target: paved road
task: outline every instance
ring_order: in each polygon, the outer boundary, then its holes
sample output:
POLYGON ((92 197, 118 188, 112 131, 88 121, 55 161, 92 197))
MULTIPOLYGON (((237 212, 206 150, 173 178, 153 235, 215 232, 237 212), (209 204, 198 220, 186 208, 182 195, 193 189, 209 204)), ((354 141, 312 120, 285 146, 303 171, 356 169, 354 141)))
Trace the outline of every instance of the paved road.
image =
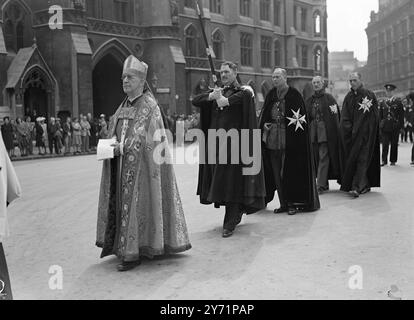
POLYGON ((117 273, 115 258, 99 259, 100 252, 94 245, 100 167, 93 156, 14 163, 24 191, 24 197, 10 207, 11 237, 5 244, 15 299, 389 299, 386 294, 394 284, 398 289, 394 297, 414 298, 414 205, 414 169, 408 165, 410 146, 404 143, 401 148, 401 160, 398 167, 383 169, 383 188, 357 200, 352 200, 346 195, 334 190, 322 198, 323 209, 317 213, 297 215, 293 217, 271 214, 277 203, 272 204, 267 211, 245 218, 234 238, 221 239, 222 211, 200 205, 195 196, 197 167, 189 165, 175 166, 192 242, 194 249, 185 254, 144 262, 140 268, 128 273, 117 273), (63 271, 63 290, 49 289, 50 266, 59 265, 63 271), (349 286, 351 266, 358 266, 362 272, 363 290, 352 290, 349 286))

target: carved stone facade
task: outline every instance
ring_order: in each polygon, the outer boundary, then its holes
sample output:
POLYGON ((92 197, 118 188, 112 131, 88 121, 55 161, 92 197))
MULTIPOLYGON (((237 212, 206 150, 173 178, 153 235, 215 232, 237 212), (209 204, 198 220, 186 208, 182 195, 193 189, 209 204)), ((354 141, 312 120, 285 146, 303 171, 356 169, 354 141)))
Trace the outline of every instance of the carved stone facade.
MULTIPOLYGON (((50 13, 50 0, 0 0, 0 115, 7 113, 14 117, 41 112, 43 116, 71 115, 76 117, 80 114, 91 113, 97 116, 103 113, 108 116, 114 112, 123 97, 121 82, 122 65, 127 56, 133 54, 149 64, 148 81, 162 107, 170 114, 191 112, 191 100, 201 81, 210 80, 209 68, 196 11, 184 5, 194 1, 160 0, 55 0, 53 4, 62 8, 62 28, 51 28, 49 24, 54 12, 50 13), (45 74, 50 74, 49 88, 40 83, 37 89, 32 85, 28 87, 22 79, 32 72, 34 66, 33 55, 44 62, 36 68, 45 74), (11 17, 10 12, 20 12, 25 19, 11 17)), ((251 65, 241 65, 242 82, 253 85, 261 102, 269 88, 272 68, 277 65, 288 68, 291 83, 302 90, 314 74, 327 75, 326 4, 326 0, 288 0, 262 1, 269 4, 268 10, 263 10, 260 0, 252 0, 241 17, 240 0, 200 0, 204 13, 204 20, 210 43, 216 54, 215 66, 218 70, 223 59, 242 62, 241 33, 251 34, 250 45, 251 65)))
POLYGON ((114 112, 123 98, 121 79, 123 61, 132 54, 145 61, 150 65, 148 81, 162 106, 172 112, 186 113, 186 102, 185 83, 185 60, 182 54, 178 23, 178 7, 175 1, 171 1, 171 6, 165 6, 165 0, 154 0, 149 7, 147 0, 110 1, 106 0, 85 1, 75 0, 58 0, 53 3, 62 8, 62 28, 50 28, 51 17, 58 11, 51 11, 50 0, 0 0, 0 91, 0 116, 9 115, 13 118, 34 114, 49 117, 59 115, 76 117, 81 114, 92 113, 97 116, 104 112, 108 117, 114 112), (9 11, 28 17, 24 22, 9 21, 9 11), (34 74, 36 68, 36 75, 49 74, 54 80, 46 83, 34 74), (35 67, 33 55, 45 62, 35 67), (25 77, 32 79, 31 83, 24 81, 25 77), (163 10, 152 10, 157 7, 163 10), (7 24, 3 23, 5 16, 7 24))
POLYGON ((366 30, 368 38, 369 53, 367 66, 363 70, 368 87, 373 90, 379 91, 384 91, 384 85, 387 83, 394 83, 398 88, 399 94, 407 94, 414 90, 414 1, 410 0, 380 0, 379 5, 380 11, 371 13, 371 19, 366 30))

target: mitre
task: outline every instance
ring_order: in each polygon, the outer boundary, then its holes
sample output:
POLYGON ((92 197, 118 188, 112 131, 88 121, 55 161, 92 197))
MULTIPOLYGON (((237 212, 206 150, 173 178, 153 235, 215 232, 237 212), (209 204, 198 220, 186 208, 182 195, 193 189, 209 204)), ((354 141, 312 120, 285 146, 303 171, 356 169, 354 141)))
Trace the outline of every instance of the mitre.
POLYGON ((125 60, 123 71, 124 73, 129 70, 133 70, 138 73, 139 76, 145 79, 147 77, 148 65, 135 57, 131 55, 125 60))

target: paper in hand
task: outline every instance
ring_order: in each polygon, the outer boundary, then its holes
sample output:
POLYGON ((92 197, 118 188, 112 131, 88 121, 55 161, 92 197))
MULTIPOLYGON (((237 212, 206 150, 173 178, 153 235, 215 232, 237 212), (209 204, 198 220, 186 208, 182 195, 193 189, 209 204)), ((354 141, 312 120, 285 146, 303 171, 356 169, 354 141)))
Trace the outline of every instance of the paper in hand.
POLYGON ((104 160, 113 159, 114 157, 114 147, 112 147, 116 142, 115 138, 111 139, 100 139, 98 144, 97 151, 97 160, 100 161, 104 160))

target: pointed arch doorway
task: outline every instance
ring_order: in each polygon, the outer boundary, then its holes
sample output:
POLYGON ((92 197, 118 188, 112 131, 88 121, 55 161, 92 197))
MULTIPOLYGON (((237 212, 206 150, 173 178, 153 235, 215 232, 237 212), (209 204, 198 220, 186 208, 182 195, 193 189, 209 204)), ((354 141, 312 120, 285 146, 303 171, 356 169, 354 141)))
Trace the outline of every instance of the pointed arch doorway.
POLYGON ((93 90, 94 112, 94 117, 99 117, 100 114, 104 114, 108 117, 114 114, 120 104, 125 96, 123 91, 121 78, 123 66, 122 63, 111 54, 107 54, 97 63, 93 71, 93 90))
POLYGON ((24 116, 30 116, 33 122, 36 117, 42 116, 48 118, 55 115, 54 107, 52 111, 52 103, 51 98, 53 87, 44 71, 41 68, 35 67, 27 73, 23 80, 23 90, 24 112, 24 116))

